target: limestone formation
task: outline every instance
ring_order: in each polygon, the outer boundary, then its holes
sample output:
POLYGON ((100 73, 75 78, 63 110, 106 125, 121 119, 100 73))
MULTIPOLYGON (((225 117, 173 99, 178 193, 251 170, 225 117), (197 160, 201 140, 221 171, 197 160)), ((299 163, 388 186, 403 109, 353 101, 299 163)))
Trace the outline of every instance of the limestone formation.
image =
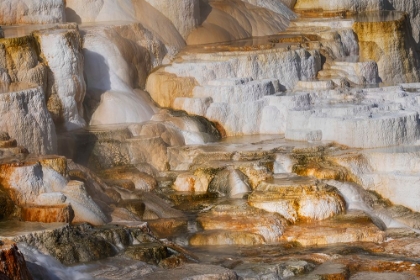
POLYGON ((305 182, 305 178, 299 178, 277 177, 272 182, 268 181, 260 183, 252 194, 248 198, 249 204, 254 207, 268 211, 278 213, 293 223, 299 220, 323 220, 344 212, 345 204, 337 191, 328 186, 320 185, 310 180, 305 182))
MULTIPOLYGON (((9 242, 19 242, 30 272, 37 279, 290 279, 420 279, 420 207, 418 189, 420 165, 420 141, 419 4, 413 0, 125 0, 0 0, 0 233, 3 257, 15 257, 19 265, 23 264, 21 256, 9 242)), ((0 278, 30 279, 30 275, 13 261, 2 261, 0 278)))
POLYGON ((418 46, 419 38, 419 4, 415 1, 396 0, 382 1, 359 1, 355 0, 347 1, 335 1, 319 0, 315 1, 301 0, 296 1, 295 9, 300 10, 307 10, 322 9, 328 11, 347 11, 356 12, 371 11, 392 10, 401 11, 405 12, 409 14, 413 33, 413 37, 414 37, 418 46))
POLYGON ((85 126, 86 124, 83 118, 83 102, 86 91, 86 86, 83 74, 83 69, 84 61, 82 53, 82 40, 77 27, 74 29, 61 29, 41 31, 34 33, 40 47, 40 55, 44 61, 48 66, 47 71, 48 75, 47 92, 47 106, 57 126, 63 126, 67 130, 77 129, 85 126))
POLYGON ((233 52, 220 57, 215 54, 194 54, 184 57, 194 61, 174 64, 169 67, 163 68, 149 76, 146 88, 161 106, 171 106, 195 114, 200 114, 222 126, 229 136, 258 133, 264 108, 266 106, 265 97, 278 92, 282 88, 293 87, 298 76, 309 80, 319 68, 319 52, 311 52, 301 49, 294 51, 285 51, 265 50, 252 52, 236 53, 240 58, 232 58, 233 52), (179 77, 189 76, 194 72, 194 81, 200 85, 194 87, 191 79, 177 78, 161 73, 166 72, 175 74, 179 77), (300 57, 301 65, 295 65, 290 63, 296 56, 300 57), (189 105, 198 104, 199 110, 189 105), (201 63, 195 61, 197 58, 204 59, 201 63), (268 63, 258 63, 262 60, 268 63), (160 83, 166 84, 163 88, 160 83), (254 69, 251 73, 246 71, 254 69), (247 78, 236 78, 238 76, 247 78))
POLYGON ((379 76, 384 83, 411 82, 418 82, 420 77, 418 71, 419 59, 410 35, 409 22, 405 15, 393 12, 395 19, 378 22, 374 22, 368 19, 377 17, 382 18, 387 18, 387 12, 377 13, 372 12, 364 15, 368 20, 362 19, 354 23, 354 29, 358 37, 360 48, 360 58, 373 60, 377 61, 379 70, 379 76), (389 40, 390 37, 402 38, 398 40, 389 40))
POLYGON ((335 219, 307 224, 305 228, 297 226, 292 226, 286 229, 282 237, 285 240, 298 242, 304 246, 308 246, 339 243, 344 242, 356 242, 360 241, 369 242, 383 242, 386 234, 378 228, 372 222, 364 213, 356 212, 351 212, 345 215, 336 217, 335 219), (355 227, 351 226, 353 220, 358 220, 362 227, 355 227))
POLYGON ((87 106, 88 116, 92 125, 149 121, 154 112, 154 106, 147 102, 148 97, 143 93, 133 90, 137 88, 144 88, 146 79, 152 69, 167 61, 182 47, 175 43, 163 41, 158 33, 152 31, 140 23, 118 24, 114 26, 98 26, 86 27, 86 34, 84 38, 84 52, 85 62, 84 71, 86 78, 89 82, 87 86, 87 94, 85 102, 87 106))
POLYGON ((246 38, 253 36, 261 36, 273 34, 283 30, 295 16, 291 10, 279 1, 208 1, 208 3, 202 2, 201 7, 202 13, 208 15, 202 21, 201 26, 192 32, 187 39, 187 44, 200 44, 222 42, 246 38))
POLYGON ((200 12, 200 0, 177 0, 173 1, 149 0, 145 0, 152 6, 159 11, 161 11, 174 25, 184 39, 201 23, 200 12))
POLYGON ((336 162, 351 170, 363 187, 368 190, 375 191, 385 198, 396 204, 402 205, 415 211, 419 211, 420 207, 416 196, 411 196, 407 197, 407 193, 413 193, 416 179, 415 173, 417 172, 418 168, 417 158, 418 150, 416 146, 403 146, 389 149, 376 149, 363 153, 362 157, 341 156, 336 158, 336 162))
POLYGON ((0 95, 0 110, 2 117, 0 120, 0 129, 8 133, 12 138, 16 139, 17 143, 22 146, 27 147, 30 152, 37 154, 51 154, 56 152, 57 148, 57 142, 55 126, 51 117, 47 110, 44 93, 41 87, 30 84, 13 84, 9 87, 7 87, 5 92, 0 95))
POLYGON ((0 19, 0 23, 3 25, 30 24, 41 24, 56 23, 65 21, 65 15, 64 11, 65 7, 65 3, 61 0, 46 0, 48 1, 40 0, 31 1, 19 0, 5 0, 0 3, 0 12, 1 10, 0 19))
POLYGON ((2 173, 1 178, 1 184, 9 193, 16 205, 23 208, 22 213, 23 220, 50 222, 89 222, 93 224, 100 225, 110 220, 100 207, 95 203, 87 192, 82 182, 74 181, 69 181, 62 175, 47 166, 43 166, 37 159, 11 163, 6 161, 1 164, 2 173), (50 207, 49 211, 44 209, 50 207), (42 215, 35 215, 42 213, 46 213, 42 215))
POLYGON ((0 56, 1 78, 2 84, 6 86, 10 85, 12 83, 28 83, 35 84, 42 87, 43 90, 46 91, 47 77, 47 70, 45 65, 40 62, 37 53, 36 41, 34 37, 26 34, 25 35, 17 38, 5 38, 0 41, 2 51, 0 56))
POLYGON ((285 221, 280 215, 265 213, 256 209, 252 209, 241 201, 234 201, 232 205, 226 204, 217 205, 211 211, 200 216, 198 221, 206 232, 195 234, 190 241, 190 244, 197 246, 214 245, 246 245, 269 244, 277 242, 283 233, 285 225, 285 221))

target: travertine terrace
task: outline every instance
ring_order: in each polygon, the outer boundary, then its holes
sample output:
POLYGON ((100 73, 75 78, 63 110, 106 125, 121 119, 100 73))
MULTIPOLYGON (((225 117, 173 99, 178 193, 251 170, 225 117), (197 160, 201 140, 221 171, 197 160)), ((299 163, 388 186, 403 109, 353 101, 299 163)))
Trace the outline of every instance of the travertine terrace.
POLYGON ((360 279, 420 279, 420 3, 415 0, 148 0, 0 0, 0 279, 360 279))

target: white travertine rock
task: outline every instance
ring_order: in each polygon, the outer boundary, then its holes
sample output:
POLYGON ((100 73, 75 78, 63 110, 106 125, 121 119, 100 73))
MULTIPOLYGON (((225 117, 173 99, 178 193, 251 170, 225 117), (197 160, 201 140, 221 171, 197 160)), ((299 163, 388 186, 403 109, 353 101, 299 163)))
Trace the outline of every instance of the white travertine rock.
POLYGON ((109 220, 102 211, 92 199, 86 191, 85 187, 83 182, 77 181, 69 181, 69 183, 65 186, 63 190, 63 194, 67 197, 67 202, 71 205, 75 215, 73 222, 88 222, 94 225, 101 225, 109 222, 109 220))
POLYGON ((252 78, 253 80, 274 79, 278 80, 282 89, 292 89, 299 80, 307 80, 315 78, 317 73, 321 68, 321 59, 318 51, 307 50, 303 48, 293 50, 272 49, 243 52, 235 51, 224 53, 198 54, 192 54, 183 58, 187 60, 182 63, 175 63, 170 66, 164 68, 165 71, 181 77, 193 76, 200 85, 206 85, 212 80, 243 77, 252 78))
POLYGON ((361 156, 345 156, 335 158, 335 162, 351 171, 357 180, 364 189, 378 193, 382 197, 394 203, 404 206, 414 211, 420 211, 420 205, 419 201, 420 195, 418 192, 418 184, 420 167, 419 163, 420 150, 420 146, 404 145, 399 146, 374 149, 363 151, 361 156))
MULTIPOLYGON (((365 1, 351 0, 343 1, 335 0, 331 1, 327 0, 319 0, 313 1, 301 0, 297 0, 295 7, 297 9, 323 9, 328 11, 339 10, 347 10, 356 12, 373 11, 388 10, 403 11, 408 13, 415 24, 418 19, 419 11, 419 3, 409 0, 397 0, 381 1, 369 0, 365 1)), ((414 28, 414 34, 416 31, 414 28)))
POLYGON ((60 192, 63 190, 64 186, 66 186, 68 181, 64 176, 56 171, 56 170, 49 168, 42 167, 43 180, 43 184, 46 189, 50 192, 60 192))
MULTIPOLYGON (((293 100, 284 105, 279 101, 272 105, 269 97, 281 90, 293 87, 299 80, 312 79, 320 67, 320 57, 317 51, 307 51, 303 49, 287 50, 270 49, 245 52, 234 52, 210 54, 189 54, 184 57, 185 61, 181 63, 175 63, 152 73, 147 82, 147 89, 154 97, 158 98, 157 102, 165 102, 170 99, 174 98, 174 104, 164 104, 195 114, 199 114, 222 126, 228 136, 237 135, 265 133, 284 133, 287 110, 296 107, 293 100), (179 88, 185 88, 176 83, 171 88, 162 89, 157 83, 161 84, 162 80, 152 78, 166 72, 174 74, 179 78, 192 76, 199 84, 192 89, 191 97, 185 97, 183 92, 177 93, 181 96, 173 98, 179 88), (291 62, 298 57, 300 57, 298 64, 291 62), (274 126, 272 120, 276 120, 274 126)), ((179 83, 189 83, 189 80, 178 79, 179 83)), ((297 99, 301 97, 287 97, 286 100, 297 99)), ((166 79, 175 79, 168 75, 166 79)))
POLYGON ((152 69, 162 64, 166 55, 173 55, 177 50, 176 46, 162 41, 156 33, 151 31, 143 25, 139 23, 126 24, 128 23, 105 26, 87 26, 82 30, 86 33, 84 37, 84 43, 85 69, 88 75, 89 84, 89 88, 106 90, 111 88, 117 90, 126 89, 127 86, 134 87, 143 88, 145 83, 146 78, 152 69), (97 62, 98 66, 94 67, 91 63, 97 62), (95 70, 100 72, 90 72, 95 70))
POLYGON ((302 47, 295 50, 277 49, 256 50, 244 52, 237 51, 216 53, 193 53, 182 56, 184 62, 177 62, 153 72, 147 79, 146 88, 154 100, 163 107, 172 107, 176 97, 193 97, 193 88, 198 85, 211 90, 221 86, 226 90, 237 86, 249 89, 254 89, 268 87, 257 85, 267 83, 267 79, 271 80, 275 92, 293 88, 299 80, 310 80, 315 78, 317 73, 321 68, 321 57, 317 50, 308 51, 302 47), (247 84, 254 85, 250 88, 247 84))
MULTIPOLYGON (((241 83, 232 79, 212 80, 211 85, 201 86, 196 86, 193 91, 193 96, 190 100, 198 102, 206 100, 207 102, 196 108, 204 108, 193 113, 201 113, 210 120, 220 123, 225 129, 228 135, 243 134, 254 134, 259 132, 259 124, 261 116, 261 110, 264 104, 262 97, 274 94, 279 87, 277 80, 260 80, 241 83), (230 83, 240 83, 236 85, 227 85, 230 83)), ((192 102, 187 102, 179 103, 182 100, 189 100, 188 98, 184 98, 179 101, 178 100, 179 108, 191 112, 187 106, 192 102)))
POLYGON ((246 102, 234 104, 220 103, 212 103, 209 107, 205 116, 207 118, 212 121, 222 124, 226 131, 227 135, 231 136, 236 135, 243 135, 258 134, 260 125, 262 109, 264 108, 264 104, 263 99, 255 102, 246 102))
POLYGON ((382 172, 402 172, 413 173, 420 172, 420 161, 418 160, 420 157, 420 148, 416 146, 403 146, 399 147, 392 147, 380 149, 369 150, 363 153, 369 164, 373 169, 371 172, 375 171, 382 172))
POLYGON ((263 110, 260 129, 261 133, 286 133, 286 126, 288 118, 289 110, 304 110, 310 107, 311 100, 311 96, 307 93, 297 93, 293 95, 282 96, 276 95, 263 97, 267 105, 263 110), (274 118, 269 118, 272 116, 274 118))
POLYGON ((262 110, 261 114, 260 129, 260 134, 279 134, 284 133, 284 129, 285 121, 284 115, 280 112, 278 108, 274 106, 265 106, 262 110))
POLYGON ((173 186, 172 187, 174 190, 182 192, 206 192, 208 188, 209 182, 207 178, 203 176, 197 176, 193 174, 183 173, 185 174, 180 174, 175 181, 173 186))
POLYGON ((27 148, 31 153, 40 154, 51 154, 56 152, 57 147, 57 143, 55 127, 52 119, 46 107, 44 93, 41 87, 37 87, 34 85, 23 85, 15 87, 11 86, 8 90, 13 91, 0 94, 0 112, 2 117, 0 119, 0 131, 6 131, 13 138, 17 140, 18 144, 27 148))
POLYGON ((212 98, 211 97, 197 98, 193 98, 177 97, 174 101, 173 108, 176 110, 183 110, 187 112, 188 114, 205 116, 204 115, 206 114, 208 108, 212 102, 212 98))
POLYGON ((253 81, 252 77, 248 77, 244 78, 240 77, 235 77, 233 78, 225 78, 209 81, 207 85, 212 86, 234 86, 243 85, 249 83, 253 81))
POLYGON ((279 81, 276 81, 267 79, 265 80, 252 81, 241 85, 227 86, 214 86, 208 85, 200 86, 196 86, 193 91, 193 96, 199 98, 211 97, 213 102, 218 103, 230 103, 230 104, 256 101, 262 98, 267 95, 271 95, 275 93, 278 87, 274 84, 279 81))
POLYGON ((51 192, 49 193, 43 193, 38 196, 35 202, 35 205, 50 206, 58 205, 66 203, 67 198, 63 193, 57 192, 51 192))
POLYGON ((191 31, 198 27, 201 22, 200 13, 200 0, 146 0, 147 2, 158 10, 164 15, 172 22, 179 32, 185 40, 191 31))
POLYGON ((61 0, 33 0, 29 1, 25 0, 4 0, 0 2, 0 24, 3 25, 30 24, 42 24, 63 22, 65 21, 64 2, 61 0))
POLYGON ((140 122, 149 120, 153 114, 153 109, 144 98, 132 89, 137 87, 142 88, 149 73, 152 69, 162 63, 164 56, 167 52, 165 45, 140 24, 133 24, 113 27, 96 27, 88 28, 84 40, 85 74, 88 81, 88 90, 87 99, 91 101, 91 110, 95 110, 90 124, 102 124, 140 122))
POLYGON ((357 37, 351 26, 352 21, 341 20, 337 22, 332 19, 331 20, 325 21, 321 20, 312 22, 310 21, 297 21, 290 23, 299 29, 308 28, 318 29, 318 32, 314 32, 318 41, 308 41, 308 47, 318 49, 320 48, 324 51, 324 55, 333 59, 344 60, 359 56, 359 47, 357 37))
POLYGON ((345 203, 335 188, 319 184, 312 179, 298 176, 280 174, 274 176, 274 180, 262 182, 256 187, 253 193, 248 196, 248 203, 252 206, 269 212, 278 213, 288 220, 293 223, 300 219, 319 220, 323 220, 343 212, 345 208, 345 203))
POLYGON ((420 76, 417 69, 420 63, 419 57, 416 51, 410 32, 409 21, 405 14, 400 12, 372 12, 366 14, 362 20, 357 21, 353 24, 353 28, 357 34, 360 47, 360 59, 366 59, 375 60, 378 65, 379 75, 382 81, 387 84, 393 84, 401 82, 419 82, 420 76), (393 40, 388 39, 393 37, 398 39, 398 43, 393 40), (373 17, 373 20, 365 20, 371 17, 373 17), (376 17, 378 17, 378 22, 375 22, 376 17))
POLYGON ((419 212, 420 210, 419 196, 417 185, 418 187, 419 176, 415 174, 392 172, 387 173, 367 174, 367 176, 362 176, 365 181, 364 187, 369 190, 374 191, 378 193, 385 198, 390 200, 393 204, 402 205, 409 208, 414 211, 419 212))
POLYGON ((311 94, 312 99, 317 105, 305 108, 291 108, 288 112, 286 136, 297 140, 294 131, 311 130, 318 130, 322 132, 322 140, 335 141, 339 143, 353 147, 366 148, 384 147, 388 146, 413 143, 417 140, 419 135, 418 118, 418 113, 416 109, 417 103, 413 96, 401 90, 401 87, 383 87, 385 88, 367 89, 358 93, 335 91, 321 91, 311 94), (364 101, 361 105, 345 104, 340 104, 340 101, 333 101, 333 104, 325 105, 326 100, 341 100, 342 103, 348 98, 354 99, 359 94, 363 94, 364 101))
POLYGON ((295 160, 291 159, 288 155, 280 154, 276 154, 274 165, 274 172, 275 174, 280 173, 292 173, 293 171, 293 167, 296 163, 295 160))
POLYGON ((403 11, 409 14, 412 30, 412 35, 414 38, 417 44, 417 48, 419 48, 420 44, 420 3, 416 1, 404 0, 392 0, 388 1, 388 3, 384 1, 385 6, 383 10, 390 10, 403 11))
POLYGON ((8 170, 2 174, 3 186, 7 189, 13 190, 13 194, 12 199, 16 204, 21 205, 31 204, 37 200, 37 198, 40 194, 53 191, 47 187, 43 184, 43 178, 42 167, 38 162, 33 164, 27 164, 23 166, 13 167, 8 170))
POLYGON ((77 29, 57 29, 37 32, 35 34, 40 45, 41 56, 44 58, 49 70, 48 75, 48 80, 49 84, 47 85, 49 97, 48 107, 55 119, 56 125, 63 125, 67 131, 83 127, 86 125, 83 115, 83 102, 86 91, 86 86, 83 74, 83 69, 84 61, 82 51, 82 39, 77 29))
POLYGON ((322 134, 323 140, 329 140, 353 147, 368 148, 390 146, 414 142, 418 137, 418 112, 407 112, 401 111, 392 113, 373 114, 366 117, 359 117, 347 119, 333 118, 324 117, 310 119, 308 126, 322 130, 322 134))
POLYGON ((261 116, 261 112, 264 105, 263 101, 259 101, 255 102, 246 102, 237 104, 230 107, 231 111, 228 115, 226 121, 225 128, 229 131, 236 133, 243 134, 256 134, 259 132, 259 128, 261 116), (243 112, 247 112, 245 116, 243 112))
POLYGON ((159 34, 166 40, 182 42, 192 31, 194 35, 188 39, 194 43, 205 43, 209 41, 224 41, 226 36, 234 38, 245 38, 251 35, 258 36, 272 34, 285 29, 290 20, 296 17, 291 10, 294 0, 288 0, 283 2, 273 0, 269 1, 249 0, 245 3, 236 1, 224 1, 224 3, 201 3, 197 0, 147 0, 143 1, 123 0, 102 0, 98 1, 66 0, 66 16, 68 21, 83 22, 128 21, 138 21, 159 34), (206 14, 207 8, 211 14, 202 20, 200 13, 206 14), (203 27, 195 29, 204 22, 203 27), (205 36, 201 37, 204 31, 205 36))
POLYGON ((201 26, 192 32, 187 40, 187 44, 201 44, 228 41, 238 39, 247 38, 253 36, 261 36, 274 34, 285 29, 288 25, 291 19, 295 17, 292 11, 285 5, 280 2, 272 1, 229 1, 211 1, 207 3, 203 2, 201 6, 202 12, 208 14, 206 18, 203 18, 201 26))
POLYGON ((361 158, 353 158, 349 160, 342 159, 338 159, 338 163, 349 169, 357 177, 364 189, 375 191, 383 197, 390 200, 393 204, 399 204, 409 208, 415 211, 420 211, 419 194, 417 188, 419 178, 418 174, 420 170, 419 160, 420 150, 419 146, 398 146, 392 147, 369 150, 363 152, 361 158))
POLYGON ((181 34, 187 33, 199 21, 199 11, 197 12, 197 0, 177 1, 175 6, 175 1, 163 0, 158 1, 110 0, 87 1, 83 0, 66 0, 66 12, 67 20, 79 23, 104 22, 114 21, 117 22, 138 22, 147 28, 168 45, 180 48, 185 47, 185 41, 181 34))
POLYGON ((379 71, 377 63, 373 61, 352 62, 340 61, 334 61, 331 66, 329 70, 335 70, 337 75, 347 79, 352 82, 359 85, 376 84, 380 82, 379 71))
MULTIPOLYGON (((338 0, 318 0, 314 1, 298 0, 295 6, 295 9, 323 9, 328 11, 335 10, 347 10, 356 12, 373 11, 401 11, 406 12, 409 16, 412 30, 412 34, 415 40, 417 49, 419 47, 420 41, 420 2, 409 0, 395 0, 383 1, 369 0, 365 1, 351 0, 344 1, 338 0)), ((379 22, 386 20, 386 16, 384 18, 375 20, 379 22)))
POLYGON ((294 129, 288 129, 290 130, 286 130, 285 137, 288 139, 298 141, 318 141, 322 140, 322 131, 320 130, 300 129, 302 130, 294 129))
POLYGON ((334 88, 334 83, 330 80, 316 80, 314 81, 298 81, 295 88, 299 90, 306 90, 304 89, 312 90, 317 89, 321 90, 325 90, 334 88))
POLYGON ((122 123, 135 123, 149 120, 152 116, 152 110, 146 103, 143 98, 133 91, 128 91, 124 92, 118 91, 107 91, 101 95, 101 100, 97 108, 93 114, 89 125, 119 124, 122 123))
POLYGON ((2 184, 6 189, 10 189, 13 194, 12 200, 18 205, 22 207, 30 205, 53 206, 60 206, 64 204, 70 204, 75 214, 74 222, 88 222, 96 225, 100 225, 109 221, 101 209, 92 199, 88 194, 82 182, 74 181, 69 182, 57 172, 49 168, 43 167, 39 162, 34 163, 25 163, 20 166, 6 165, 2 166, 3 172, 0 177, 2 184))

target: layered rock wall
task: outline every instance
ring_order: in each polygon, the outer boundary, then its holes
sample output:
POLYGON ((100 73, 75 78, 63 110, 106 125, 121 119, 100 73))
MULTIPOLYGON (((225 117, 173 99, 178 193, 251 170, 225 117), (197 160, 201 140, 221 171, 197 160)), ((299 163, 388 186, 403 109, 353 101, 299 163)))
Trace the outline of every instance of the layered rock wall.
POLYGON ((370 11, 391 10, 406 12, 409 16, 412 30, 412 35, 416 42, 416 47, 419 48, 420 40, 420 2, 413 0, 345 0, 347 1, 338 0, 332 1, 328 0, 297 0, 296 4, 294 8, 298 10, 313 9, 320 9, 332 11, 333 10, 346 10, 356 12, 370 11))
POLYGON ((289 24, 291 19, 295 18, 294 14, 288 7, 277 1, 255 1, 214 1, 202 2, 201 10, 202 14, 202 22, 201 26, 192 32, 187 39, 187 43, 191 45, 229 41, 239 39, 247 38, 253 36, 261 36, 274 34, 286 29, 289 24))
POLYGON ((0 183, 9 194, 12 200, 22 209, 21 214, 21 218, 26 221, 37 222, 88 222, 95 225, 100 225, 109 222, 109 218, 106 213, 108 209, 103 201, 95 199, 102 196, 91 189, 89 185, 85 185, 82 181, 68 180, 66 158, 54 156, 56 157, 34 157, 18 163, 11 163, 6 161, 0 164, 0 183), (59 173, 60 168, 64 166, 64 173, 59 173), (95 195, 94 199, 90 194, 95 195), (98 202, 103 207, 98 206, 98 202))
POLYGON ((162 64, 166 56, 171 50, 151 32, 139 23, 109 27, 94 27, 86 29, 86 34, 84 40, 84 55, 85 59, 84 72, 88 82, 85 103, 88 110, 87 115, 91 124, 104 124, 147 121, 152 117, 153 110, 143 97, 133 90, 136 88, 144 88, 146 79, 153 68, 162 64))
POLYGON ((410 36, 410 30, 408 20, 403 14, 399 13, 387 14, 389 13, 367 13, 365 17, 377 17, 382 18, 388 16, 398 17, 394 20, 374 22, 364 21, 358 21, 353 24, 353 28, 357 34, 360 47, 360 57, 364 59, 377 61, 380 79, 384 82, 394 84, 400 82, 415 82, 419 81, 420 77, 418 70, 419 63, 419 59, 410 36))
POLYGON ((17 84, 7 88, 6 91, 0 94, 0 113, 2 117, 0 119, 0 130, 8 132, 11 137, 17 140, 18 144, 24 146, 31 152, 37 154, 48 154, 55 153, 57 148, 55 127, 52 119, 45 105, 45 97, 42 88, 35 85, 21 85, 17 84))
POLYGON ((47 67, 39 61, 37 50, 37 44, 35 38, 29 35, 24 37, 5 39, 0 39, 0 70, 1 76, 0 80, 2 84, 7 86, 11 83, 21 82, 39 84, 46 92, 47 76, 47 67))
POLYGON ((66 130, 70 130, 85 126, 85 122, 83 118, 83 109, 82 105, 86 89, 83 73, 83 62, 81 37, 76 25, 69 24, 55 25, 52 29, 35 32, 26 36, 15 38, 0 39, 0 71, 1 75, 0 82, 6 87, 13 83, 23 82, 39 85, 42 89, 48 109, 51 114, 56 125, 66 130))
POLYGON ((184 39, 200 24, 200 0, 168 0, 164 1, 160 0, 146 0, 147 2, 161 12, 172 22, 179 32, 184 39))
POLYGON ((86 86, 83 74, 84 59, 82 52, 82 39, 78 29, 75 25, 74 28, 60 28, 52 30, 49 29, 36 32, 34 35, 38 42, 40 50, 40 57, 47 66, 47 79, 46 92, 48 101, 47 105, 56 125, 63 126, 67 131, 85 126, 86 124, 83 118, 83 102, 86 90, 86 86))
POLYGON ((65 22, 64 1, 62 0, 30 0, 32 1, 24 0, 4 0, 0 2, 0 24, 3 25, 28 24, 39 24, 54 23, 65 22))

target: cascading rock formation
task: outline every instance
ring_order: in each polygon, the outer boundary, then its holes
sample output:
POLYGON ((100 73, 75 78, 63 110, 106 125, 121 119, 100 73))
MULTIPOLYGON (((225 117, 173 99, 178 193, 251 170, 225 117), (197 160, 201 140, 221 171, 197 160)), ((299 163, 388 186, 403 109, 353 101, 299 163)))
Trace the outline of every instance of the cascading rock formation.
POLYGON ((420 279, 420 2, 413 0, 87 0, 0 0, 0 279, 348 279, 355 280, 420 279))

